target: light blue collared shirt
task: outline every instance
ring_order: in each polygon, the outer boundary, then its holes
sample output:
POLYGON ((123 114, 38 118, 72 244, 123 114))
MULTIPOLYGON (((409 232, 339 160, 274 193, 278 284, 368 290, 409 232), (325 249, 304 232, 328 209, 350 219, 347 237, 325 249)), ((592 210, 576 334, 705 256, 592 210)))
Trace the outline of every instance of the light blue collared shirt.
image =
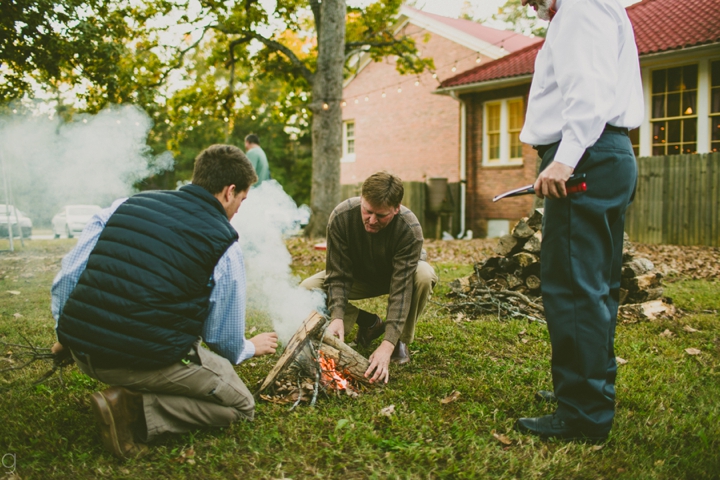
MULTIPOLYGON (((254 356, 255 352, 254 344, 245 339, 246 286, 245 266, 241 248, 237 242, 233 242, 218 262, 213 273, 214 287, 209 298, 210 312, 203 326, 202 337, 209 348, 234 364, 238 364, 254 356)), ((100 235, 110 217, 121 204, 128 199, 124 198, 116 201, 109 207, 96 214, 85 227, 75 247, 63 258, 61 269, 55 278, 51 289, 52 297, 51 307, 56 326, 66 302, 86 267, 90 254, 96 245, 100 235)))

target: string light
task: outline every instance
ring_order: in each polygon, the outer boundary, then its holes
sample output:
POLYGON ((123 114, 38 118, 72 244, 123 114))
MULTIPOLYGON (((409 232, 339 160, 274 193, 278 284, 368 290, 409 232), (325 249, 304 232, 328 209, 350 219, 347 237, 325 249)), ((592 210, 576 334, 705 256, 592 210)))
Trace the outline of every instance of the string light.
POLYGON ((323 103, 323 107, 322 105, 323 110, 327 110, 329 109, 329 105, 327 103, 323 103))
POLYGON ((359 99, 356 98, 354 102, 356 104, 360 103, 359 102, 359 99))
POLYGON ((476 62, 477 64, 481 63, 482 60, 480 54, 478 54, 476 60, 476 62))
POLYGON ((402 92, 402 88, 401 85, 398 85, 398 93, 401 93, 402 92))
POLYGON ((451 70, 452 72, 456 72, 457 68, 457 63, 454 65, 453 66, 451 70))
MULTIPOLYGON (((346 100, 345 102, 344 100, 341 105, 343 106, 341 107, 345 107, 347 104, 346 100)), ((304 112, 304 109, 303 110, 304 112)))
POLYGON ((381 96, 382 96, 383 99, 384 97, 385 99, 386 95, 385 91, 383 91, 381 96))

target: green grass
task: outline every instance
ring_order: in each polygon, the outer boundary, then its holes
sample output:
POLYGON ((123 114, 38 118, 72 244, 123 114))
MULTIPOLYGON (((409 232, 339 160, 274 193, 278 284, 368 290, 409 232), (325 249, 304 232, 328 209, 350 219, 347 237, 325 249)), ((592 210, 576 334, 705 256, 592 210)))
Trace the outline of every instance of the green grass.
MULTIPOLYGON (((471 273, 471 264, 435 264, 441 279, 433 300, 418 326, 410 365, 392 368, 390 384, 353 398, 320 398, 316 408, 301 406, 290 413, 288 407, 259 402, 255 422, 241 422, 223 430, 209 430, 160 438, 147 458, 122 462, 103 451, 89 406, 88 395, 104 386, 77 371, 75 367, 64 370, 64 388, 56 377, 36 388, 30 383, 47 370, 48 364, 38 364, 19 373, 0 375, 0 386, 11 387, 0 395, 0 455, 14 455, 17 474, 23 478, 294 478, 622 478, 635 479, 718 478, 720 470, 720 352, 720 282, 680 281, 666 286, 666 292, 685 313, 677 319, 619 325, 617 331, 617 354, 628 362, 619 367, 617 417, 609 441, 601 446, 538 440, 511 430, 516 417, 549 414, 553 407, 532 401, 535 390, 552 388, 549 367, 550 345, 545 325, 490 317, 458 320, 439 304, 449 303, 447 281, 471 273), (440 401, 457 389, 461 396, 445 406, 440 401), (390 418, 379 415, 380 409, 394 404, 395 412, 390 418), (508 436, 512 445, 501 444, 492 433, 508 436), (687 348, 700 349, 701 355, 687 355, 687 348), (673 336, 660 335, 669 329, 673 336)), ((49 289, 63 254, 74 244, 74 240, 32 241, 14 253, 0 252, 0 339, 13 343, 24 343, 23 336, 39 347, 48 347, 55 341, 49 289)), ((267 374, 278 357, 263 357, 245 363, 236 370, 251 388, 267 374)), ((384 314, 384 298, 362 302, 363 307, 384 314)), ((323 266, 316 262, 295 268, 302 278, 323 266)), ((268 319, 253 313, 248 322, 262 330, 268 319)), ((12 457, 4 456, 0 478, 9 473, 12 457)))

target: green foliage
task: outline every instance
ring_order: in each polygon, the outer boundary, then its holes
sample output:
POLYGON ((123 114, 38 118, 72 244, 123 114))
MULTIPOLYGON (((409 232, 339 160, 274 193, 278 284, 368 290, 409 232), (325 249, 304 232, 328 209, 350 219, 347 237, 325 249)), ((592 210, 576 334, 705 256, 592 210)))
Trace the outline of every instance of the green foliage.
MULTIPOLYGON (((447 282, 470 272, 471 265, 435 264, 441 279, 410 347, 412 361, 406 366, 392 368, 390 384, 363 393, 356 399, 343 396, 321 396, 315 409, 302 405, 290 412, 288 406, 258 402, 255 422, 238 422, 229 428, 163 437, 153 444, 149 457, 119 462, 103 450, 87 397, 104 386, 84 376, 73 367, 65 372, 65 389, 56 377, 40 388, 14 388, 0 396, 0 414, 4 420, 0 451, 17 455, 17 475, 23 478, 340 478, 344 479, 389 478, 608 478, 713 479, 720 470, 720 406, 716 400, 720 392, 720 317, 703 311, 716 308, 717 282, 696 281, 668 284, 668 293, 680 303, 685 291, 708 291, 707 295, 695 296, 693 313, 678 319, 618 325, 616 347, 626 364, 619 365, 617 415, 609 441, 601 446, 539 440, 511 429, 517 417, 552 413, 553 406, 533 401, 534 391, 551 387, 549 338, 545 325, 489 316, 459 320, 441 305, 449 302, 447 282), (461 393, 455 402, 440 403, 455 390, 461 393), (379 412, 392 404, 395 408, 389 418, 379 412), (506 435, 512 444, 502 444, 493 434, 506 435), (700 355, 687 355, 686 348, 699 348, 700 355), (684 329, 685 324, 696 328, 696 333, 684 329), (674 334, 661 336, 666 329, 674 334)), ((48 289, 61 257, 76 241, 31 241, 14 253, 0 253, 0 339, 21 343, 21 334, 40 347, 49 347, 54 340, 48 289)), ((271 370, 278 356, 266 356, 247 361, 236 370, 251 389, 271 370)), ((323 267, 322 257, 308 243, 304 252, 293 246, 292 252, 314 260, 296 267, 303 277, 323 267)), ((45 371, 45 365, 35 370, 0 376, 0 382, 20 382, 21 387, 45 371)), ((383 315, 386 298, 363 301, 362 307, 383 315)), ((249 323, 262 331, 268 327, 266 317, 252 312, 249 323)), ((359 352, 369 356, 372 348, 359 352)))
POLYGON ((540 20, 533 14, 532 17, 529 13, 529 7, 522 6, 522 0, 509 0, 500 8, 499 12, 491 17, 492 19, 504 22, 508 27, 517 32, 526 35, 533 35, 539 37, 545 37, 547 30, 547 23, 540 20))

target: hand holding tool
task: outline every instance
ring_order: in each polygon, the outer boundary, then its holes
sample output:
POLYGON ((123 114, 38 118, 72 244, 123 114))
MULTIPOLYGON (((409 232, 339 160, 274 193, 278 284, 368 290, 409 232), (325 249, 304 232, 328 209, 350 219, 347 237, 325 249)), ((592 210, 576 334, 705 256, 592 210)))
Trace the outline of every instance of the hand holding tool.
MULTIPOLYGON (((570 176, 566 183, 566 191, 568 195, 575 193, 582 192, 587 190, 586 173, 574 174, 570 176)), ((496 196, 492 199, 494 203, 501 199, 511 197, 535 193, 534 184, 531 184, 526 186, 511 190, 496 196)))

